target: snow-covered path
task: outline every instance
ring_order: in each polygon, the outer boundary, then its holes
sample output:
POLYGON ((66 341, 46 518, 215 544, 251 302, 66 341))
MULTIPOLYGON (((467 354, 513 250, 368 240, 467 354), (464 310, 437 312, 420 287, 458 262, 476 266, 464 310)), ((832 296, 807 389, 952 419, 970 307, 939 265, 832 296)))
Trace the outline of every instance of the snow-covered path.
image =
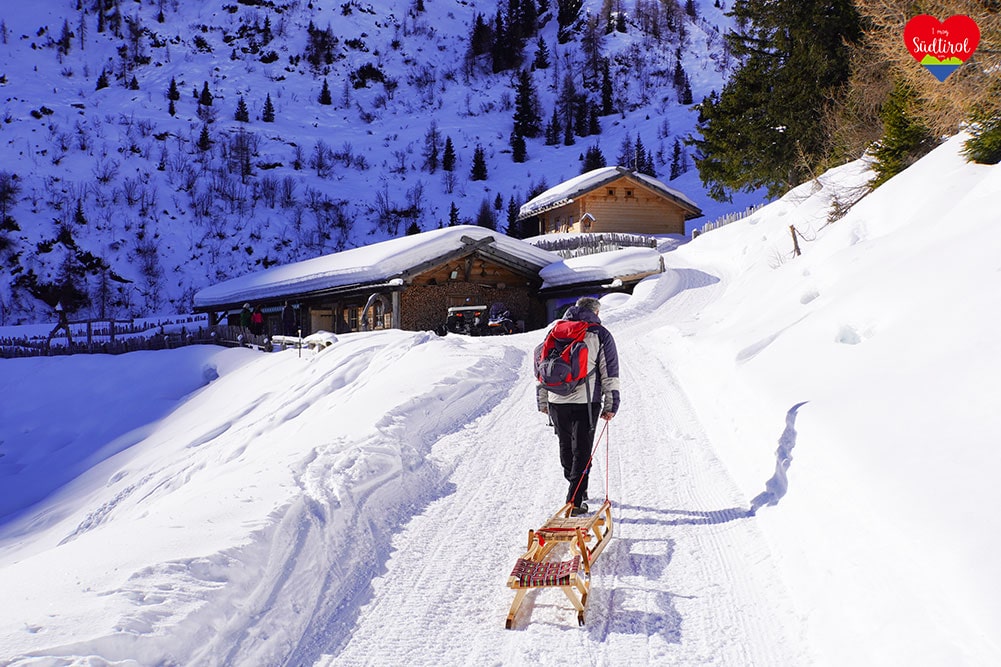
MULTIPOLYGON (((553 434, 544 417, 534 411, 534 386, 527 366, 536 335, 475 341, 484 346, 507 345, 516 351, 525 370, 493 410, 434 445, 432 459, 448 476, 453 490, 430 504, 394 536, 386 571, 373 581, 371 597, 357 613, 355 626, 338 628, 318 665, 405 664, 707 664, 740 665, 809 664, 802 628, 753 516, 713 450, 675 377, 662 361, 658 349, 672 333, 668 323, 662 336, 652 318, 632 318, 627 311, 610 318, 623 362, 623 406, 597 451, 590 497, 603 497, 606 477, 616 523, 613 539, 595 567, 586 628, 578 628, 571 606, 558 590, 542 590, 529 595, 511 632, 504 629, 504 618, 514 594, 503 585, 515 559, 524 548, 525 534, 557 509, 565 492, 553 434)), ((665 319, 700 304, 713 282, 697 271, 682 271, 663 279, 637 308, 641 312, 670 297, 686 305, 665 310, 665 319)))

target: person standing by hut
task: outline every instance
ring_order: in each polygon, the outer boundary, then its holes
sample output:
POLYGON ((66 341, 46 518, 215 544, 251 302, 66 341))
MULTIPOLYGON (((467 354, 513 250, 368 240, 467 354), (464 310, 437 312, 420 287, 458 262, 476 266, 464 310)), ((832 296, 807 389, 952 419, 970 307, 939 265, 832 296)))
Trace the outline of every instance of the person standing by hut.
POLYGON ((251 308, 249 303, 245 303, 240 314, 240 325, 242 330, 242 334, 246 335, 249 332, 251 323, 251 308))
POLYGON ((295 310, 286 300, 282 312, 282 319, 283 335, 288 336, 297 336, 297 327, 295 310))

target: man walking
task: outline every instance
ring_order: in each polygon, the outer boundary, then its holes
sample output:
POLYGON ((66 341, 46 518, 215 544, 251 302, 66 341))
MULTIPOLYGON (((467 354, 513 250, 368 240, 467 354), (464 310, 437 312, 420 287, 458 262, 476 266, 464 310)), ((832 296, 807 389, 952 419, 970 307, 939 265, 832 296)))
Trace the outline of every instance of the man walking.
POLYGON ((564 320, 585 322, 589 325, 583 340, 587 347, 587 379, 566 395, 560 395, 547 390, 541 383, 538 388, 538 406, 540 411, 549 414, 559 440, 561 465, 569 485, 566 500, 573 503, 572 516, 586 513, 588 508, 584 501, 588 484, 588 466, 598 417, 609 421, 619 409, 619 367, 616 346, 612 335, 601 323, 599 317, 600 302, 594 297, 581 297, 564 315, 564 320))

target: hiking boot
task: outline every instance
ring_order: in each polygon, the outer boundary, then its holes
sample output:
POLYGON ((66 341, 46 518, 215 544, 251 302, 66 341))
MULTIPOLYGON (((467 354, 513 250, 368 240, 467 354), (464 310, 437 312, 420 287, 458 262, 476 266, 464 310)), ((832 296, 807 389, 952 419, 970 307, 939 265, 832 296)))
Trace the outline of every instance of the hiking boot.
POLYGON ((588 508, 587 504, 582 502, 580 506, 576 506, 572 508, 570 512, 570 516, 573 517, 579 516, 588 513, 588 508))

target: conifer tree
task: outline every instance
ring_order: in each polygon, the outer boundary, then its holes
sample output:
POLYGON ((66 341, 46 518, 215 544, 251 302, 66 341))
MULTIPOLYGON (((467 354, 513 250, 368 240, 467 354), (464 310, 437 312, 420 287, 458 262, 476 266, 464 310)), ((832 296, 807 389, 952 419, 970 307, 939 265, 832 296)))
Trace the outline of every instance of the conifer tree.
POLYGON ((545 145, 557 145, 560 141, 562 130, 562 125, 560 121, 559 111, 557 106, 554 106, 553 113, 550 120, 545 129, 545 145))
POLYGON ((470 175, 470 179, 474 181, 487 180, 487 168, 484 150, 481 144, 477 144, 474 153, 470 175))
POLYGON ((247 106, 244 100, 243 96, 239 96, 237 106, 234 115, 234 120, 241 122, 249 122, 249 114, 247 106))
POLYGON ((64 20, 61 32, 60 37, 57 43, 57 51, 59 54, 64 56, 69 54, 72 43, 73 34, 69 27, 68 20, 64 20))
POLYGON ((275 110, 269 94, 267 93, 262 112, 262 122, 275 122, 275 110))
POLYGON ((128 88, 131 90, 139 90, 139 84, 136 76, 134 74, 131 80, 130 80, 128 88))
POLYGON ((172 77, 167 93, 168 100, 174 101, 178 101, 180 98, 180 94, 175 78, 172 77))
POLYGON ((541 130, 541 121, 536 90, 530 72, 526 69, 521 69, 518 75, 515 98, 514 123, 514 133, 522 137, 533 138, 538 136, 541 130))
POLYGON ((448 227, 456 226, 460 224, 459 216, 459 212, 453 200, 450 205, 449 214, 449 218, 448 227))
POLYGON ((453 144, 450 137, 446 137, 446 139, 442 159, 442 170, 449 172, 454 171, 456 164, 456 156, 453 144))
POLYGON ((608 58, 603 58, 601 68, 601 115, 609 115, 614 112, 613 103, 613 88, 610 73, 610 64, 608 58))
POLYGON ((201 106, 212 106, 214 98, 209 89, 207 81, 203 82, 203 87, 198 97, 198 104, 201 106))
POLYGON ((98 78, 96 84, 96 90, 100 90, 109 86, 108 76, 106 70, 102 69, 101 73, 98 78))
POLYGON ((513 195, 509 199, 507 205, 507 216, 506 214, 507 226, 506 233, 515 238, 524 238, 518 218, 520 211, 520 207, 513 195))
POLYGON ((869 185, 875 188, 903 170, 931 149, 934 145, 933 137, 929 129, 911 115, 911 107, 916 104, 916 94, 905 82, 897 81, 892 91, 882 107, 880 117, 883 122, 884 132, 874 151, 873 171, 877 174, 869 185))
POLYGON ((861 35, 860 20, 852 0, 736 0, 731 11, 739 29, 726 35, 729 47, 741 64, 718 95, 714 93, 699 104, 698 133, 702 136, 688 141, 698 149, 695 159, 702 181, 713 198, 725 201, 731 191, 764 188, 774 196, 808 179, 822 163, 826 155, 829 134, 822 120, 830 100, 835 98, 850 76, 850 45, 858 42, 861 35))
POLYGON ((213 143, 209 134, 208 125, 204 124, 197 142, 196 145, 199 149, 204 152, 209 150, 213 143))
POLYGON ((319 95, 318 100, 321 105, 332 105, 332 100, 331 93, 328 84, 327 79, 324 79, 321 91, 319 95))
POLYGON ((475 221, 477 225, 492 230, 496 230, 497 223, 497 219, 495 211, 492 208, 488 199, 484 198, 481 202, 475 221))
POLYGON ((168 104, 168 112, 171 117, 173 117, 176 115, 176 111, 175 104, 174 100, 170 100, 168 104))
POLYGON ((606 166, 606 160, 598 145, 590 146, 585 153, 581 171, 582 174, 596 169, 602 168, 606 166))
POLYGON ((628 132, 624 137, 620 147, 619 153, 616 159, 617 165, 627 168, 632 169, 634 164, 635 154, 632 139, 628 132))
POLYGON ((491 54, 493 72, 496 73, 510 69, 513 63, 515 52, 515 48, 508 28, 503 19, 500 9, 498 7, 494 22, 494 35, 493 44, 490 52, 491 54))
POLYGON ((88 223, 83 207, 82 199, 78 199, 74 216, 74 222, 77 224, 82 226, 88 223))
POLYGON ((484 55, 491 52, 494 41, 494 34, 493 30, 487 23, 482 14, 477 13, 474 18, 470 41, 469 54, 474 57, 484 55))
POLYGON ((428 130, 425 135, 424 148, 423 152, 424 160, 424 166, 431 174, 435 173, 440 164, 440 157, 441 135, 437 125, 437 121, 432 120, 428 130))
POLYGON ((524 137, 516 133, 512 132, 510 143, 512 150, 512 160, 516 163, 524 163, 527 159, 527 147, 524 137))
POLYGON ((541 35, 538 37, 536 50, 532 66, 533 69, 548 69, 550 65, 550 56, 548 48, 544 38, 541 35))
POLYGON ((670 180, 673 180, 681 176, 686 171, 685 164, 685 159, 683 151, 683 148, 679 139, 675 138, 673 146, 670 170, 670 180))

